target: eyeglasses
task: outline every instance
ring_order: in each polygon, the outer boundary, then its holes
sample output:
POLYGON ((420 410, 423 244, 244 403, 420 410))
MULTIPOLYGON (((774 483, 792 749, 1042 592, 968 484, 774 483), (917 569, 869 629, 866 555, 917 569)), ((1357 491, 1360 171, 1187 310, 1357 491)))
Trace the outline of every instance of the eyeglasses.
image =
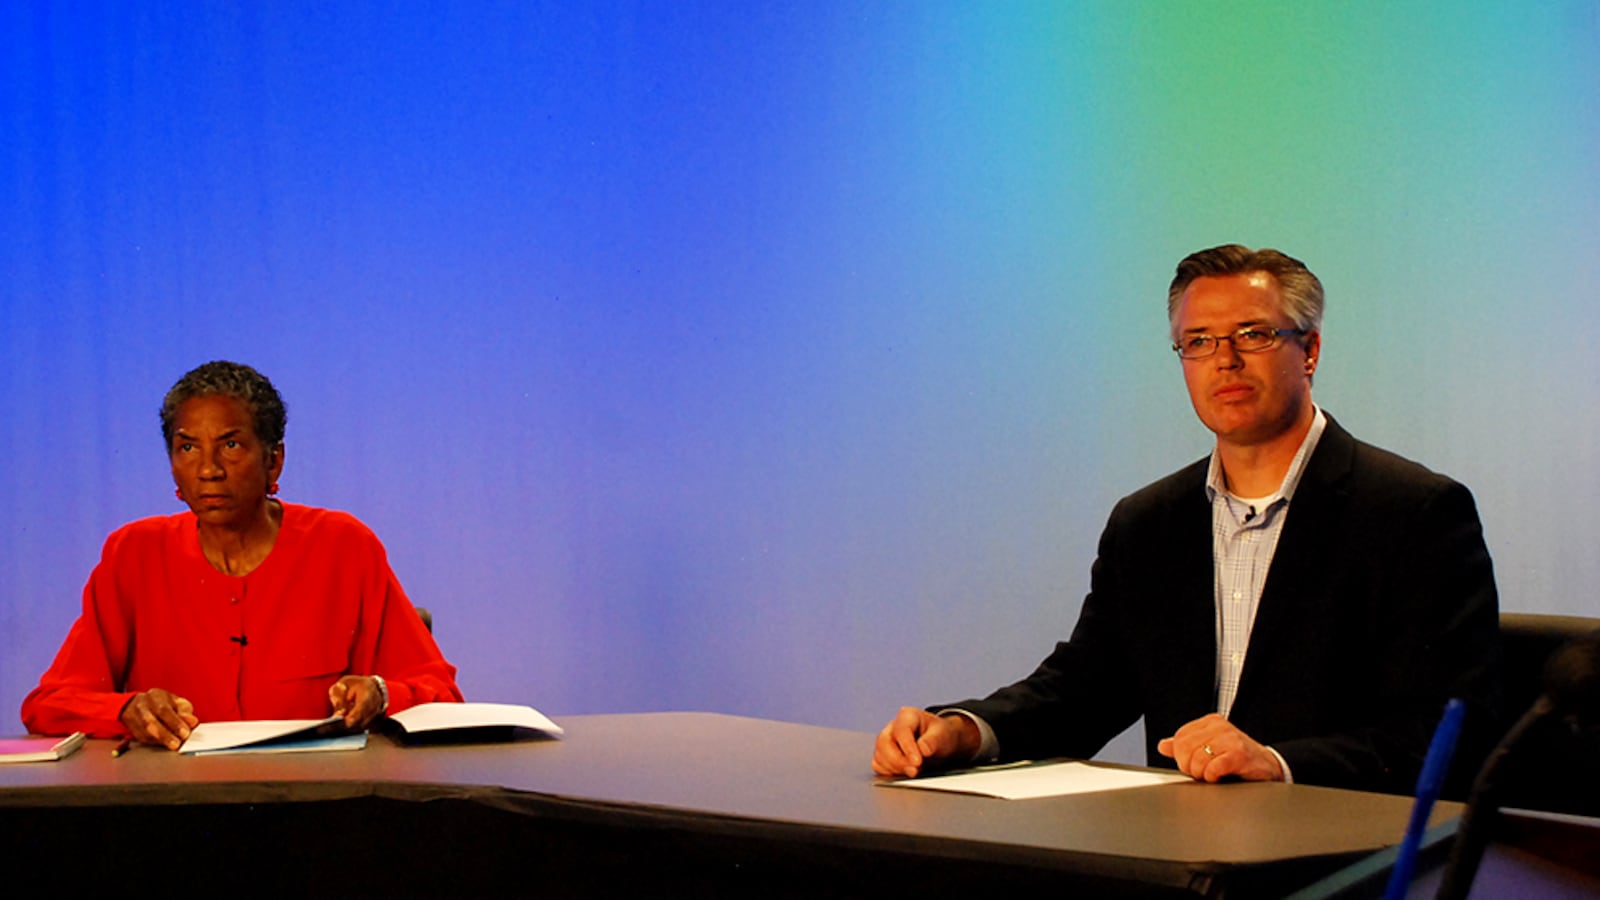
POLYGON ((1228 341, 1237 353, 1254 353, 1267 351, 1280 345, 1284 337, 1305 335, 1307 330, 1292 328, 1268 328, 1260 326, 1246 326, 1231 334, 1220 335, 1198 334, 1186 335, 1171 347, 1184 359, 1197 359, 1208 358, 1216 353, 1221 341, 1228 341))

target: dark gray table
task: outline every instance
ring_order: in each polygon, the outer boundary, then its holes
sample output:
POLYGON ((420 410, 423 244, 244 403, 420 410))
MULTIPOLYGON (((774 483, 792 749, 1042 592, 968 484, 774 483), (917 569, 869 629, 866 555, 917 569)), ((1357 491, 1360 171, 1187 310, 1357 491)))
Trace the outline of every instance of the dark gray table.
MULTIPOLYGON (((271 890, 478 894, 514 887, 548 895, 833 896, 981 887, 986 894, 1069 889, 1091 896, 1277 896, 1399 839, 1411 804, 1407 798, 1303 786, 1270 784, 1180 785, 1022 801, 874 787, 869 768, 871 734, 704 713, 566 716, 562 740, 523 737, 511 743, 402 747, 379 735, 361 752, 192 758, 141 747, 113 760, 110 741, 95 741, 60 763, 0 766, 0 843, 14 872, 33 866, 63 867, 87 885, 112 887, 159 858, 193 876, 271 890)), ((1435 823, 1458 814, 1456 804, 1440 804, 1435 823)))

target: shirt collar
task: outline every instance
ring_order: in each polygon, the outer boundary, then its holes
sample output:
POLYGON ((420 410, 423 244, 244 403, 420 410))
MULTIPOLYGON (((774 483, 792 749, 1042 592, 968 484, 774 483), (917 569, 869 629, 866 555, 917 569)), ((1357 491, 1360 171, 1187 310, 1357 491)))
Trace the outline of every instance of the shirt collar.
MULTIPOLYGON (((1280 498, 1291 500, 1305 469, 1308 461, 1326 427, 1327 419, 1321 408, 1313 404, 1314 414, 1313 421, 1279 487, 1274 493, 1265 498, 1264 506, 1269 506, 1280 498)), ((1206 485, 1208 501, 1214 502, 1218 496, 1227 494, 1219 456, 1213 448, 1209 463, 1206 485)))

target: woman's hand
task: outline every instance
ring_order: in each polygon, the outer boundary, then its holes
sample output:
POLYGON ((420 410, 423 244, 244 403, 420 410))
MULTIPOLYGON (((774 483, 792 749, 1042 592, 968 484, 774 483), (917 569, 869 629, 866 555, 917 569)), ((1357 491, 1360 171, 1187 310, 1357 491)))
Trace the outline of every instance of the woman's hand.
POLYGON ((334 714, 343 716, 345 725, 352 729, 362 729, 383 712, 385 705, 385 695, 377 679, 371 676, 347 675, 329 687, 329 699, 334 714))
POLYGON ((199 723, 190 701, 157 687, 135 695, 125 704, 119 718, 135 740, 145 744, 164 746, 176 751, 199 723))

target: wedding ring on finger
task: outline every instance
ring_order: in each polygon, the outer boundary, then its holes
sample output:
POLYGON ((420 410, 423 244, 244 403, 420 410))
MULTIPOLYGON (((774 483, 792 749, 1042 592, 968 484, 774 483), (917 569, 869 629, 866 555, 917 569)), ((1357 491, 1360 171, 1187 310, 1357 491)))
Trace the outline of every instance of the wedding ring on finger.
POLYGON ((1216 754, 1208 743, 1200 748, 1209 758, 1214 758, 1216 754))

